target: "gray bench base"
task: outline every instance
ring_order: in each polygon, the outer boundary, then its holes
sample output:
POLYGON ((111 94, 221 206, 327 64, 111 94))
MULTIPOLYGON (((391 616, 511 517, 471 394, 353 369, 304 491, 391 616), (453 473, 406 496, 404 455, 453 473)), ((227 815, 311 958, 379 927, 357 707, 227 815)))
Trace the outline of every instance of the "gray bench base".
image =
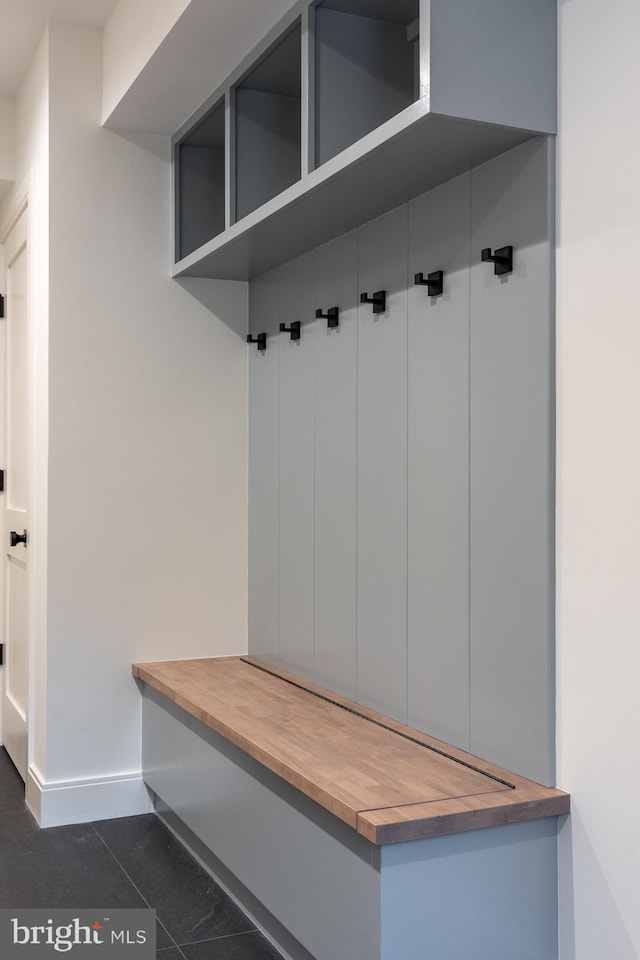
POLYGON ((474 960, 555 960, 557 955, 557 817, 476 831, 377 847, 157 692, 145 685, 143 704, 143 765, 145 781, 157 797, 157 809, 220 879, 293 960, 474 960))

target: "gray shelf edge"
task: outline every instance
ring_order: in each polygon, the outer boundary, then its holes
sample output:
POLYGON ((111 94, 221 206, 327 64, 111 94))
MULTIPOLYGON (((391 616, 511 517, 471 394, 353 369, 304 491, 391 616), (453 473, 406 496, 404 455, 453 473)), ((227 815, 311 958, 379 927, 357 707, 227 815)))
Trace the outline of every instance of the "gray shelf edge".
POLYGON ((185 258, 173 264, 172 276, 238 280, 250 280, 346 232, 536 136, 554 134, 553 130, 532 130, 488 124, 462 118, 444 117, 430 112, 425 99, 417 102, 244 218, 185 258))

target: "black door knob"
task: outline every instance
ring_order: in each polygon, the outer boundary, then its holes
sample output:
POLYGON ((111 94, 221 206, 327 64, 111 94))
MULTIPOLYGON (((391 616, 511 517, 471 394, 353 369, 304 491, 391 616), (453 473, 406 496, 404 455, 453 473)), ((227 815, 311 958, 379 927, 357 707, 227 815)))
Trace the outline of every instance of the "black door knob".
POLYGON ((27 530, 25 529, 22 534, 18 534, 15 530, 10 532, 10 543, 12 547, 16 547, 20 543, 24 543, 26 548, 27 542, 27 530))

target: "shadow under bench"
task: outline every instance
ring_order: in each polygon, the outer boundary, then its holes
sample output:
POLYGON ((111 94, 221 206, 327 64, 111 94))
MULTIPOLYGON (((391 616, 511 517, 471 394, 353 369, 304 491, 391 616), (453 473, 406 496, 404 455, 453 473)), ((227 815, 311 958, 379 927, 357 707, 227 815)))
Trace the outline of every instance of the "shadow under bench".
POLYGON ((141 682, 143 697, 143 771, 157 808, 202 858, 288 955, 297 960, 530 960, 553 960, 557 955, 557 818, 569 812, 569 796, 516 775, 251 657, 134 664, 133 675, 141 682))

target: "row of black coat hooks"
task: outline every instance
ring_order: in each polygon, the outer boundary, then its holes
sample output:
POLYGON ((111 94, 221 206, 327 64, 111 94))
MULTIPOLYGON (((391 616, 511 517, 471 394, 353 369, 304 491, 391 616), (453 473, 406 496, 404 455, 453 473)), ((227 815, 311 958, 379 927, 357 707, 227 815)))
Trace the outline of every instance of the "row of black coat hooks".
MULTIPOLYGON (((494 276, 505 276, 513 271, 513 246, 505 246, 492 252, 491 248, 484 248, 481 253, 481 261, 494 263, 494 276)), ((436 270, 425 276, 423 272, 415 274, 414 281, 415 285, 427 286, 430 297, 440 297, 444 291, 444 270, 436 270)), ((370 294, 363 292, 360 297, 360 304, 371 304, 374 315, 386 312, 387 304, 387 291, 381 290, 370 294)), ((327 319, 327 328, 332 329, 339 327, 340 308, 336 306, 326 310, 316 309, 316 319, 327 319)), ((301 337, 301 321, 293 321, 290 326, 280 322, 279 331, 289 333, 291 341, 299 341, 301 337)), ((247 343, 256 344, 259 351, 265 351, 267 344, 267 333, 263 332, 256 335, 247 335, 247 343)))

